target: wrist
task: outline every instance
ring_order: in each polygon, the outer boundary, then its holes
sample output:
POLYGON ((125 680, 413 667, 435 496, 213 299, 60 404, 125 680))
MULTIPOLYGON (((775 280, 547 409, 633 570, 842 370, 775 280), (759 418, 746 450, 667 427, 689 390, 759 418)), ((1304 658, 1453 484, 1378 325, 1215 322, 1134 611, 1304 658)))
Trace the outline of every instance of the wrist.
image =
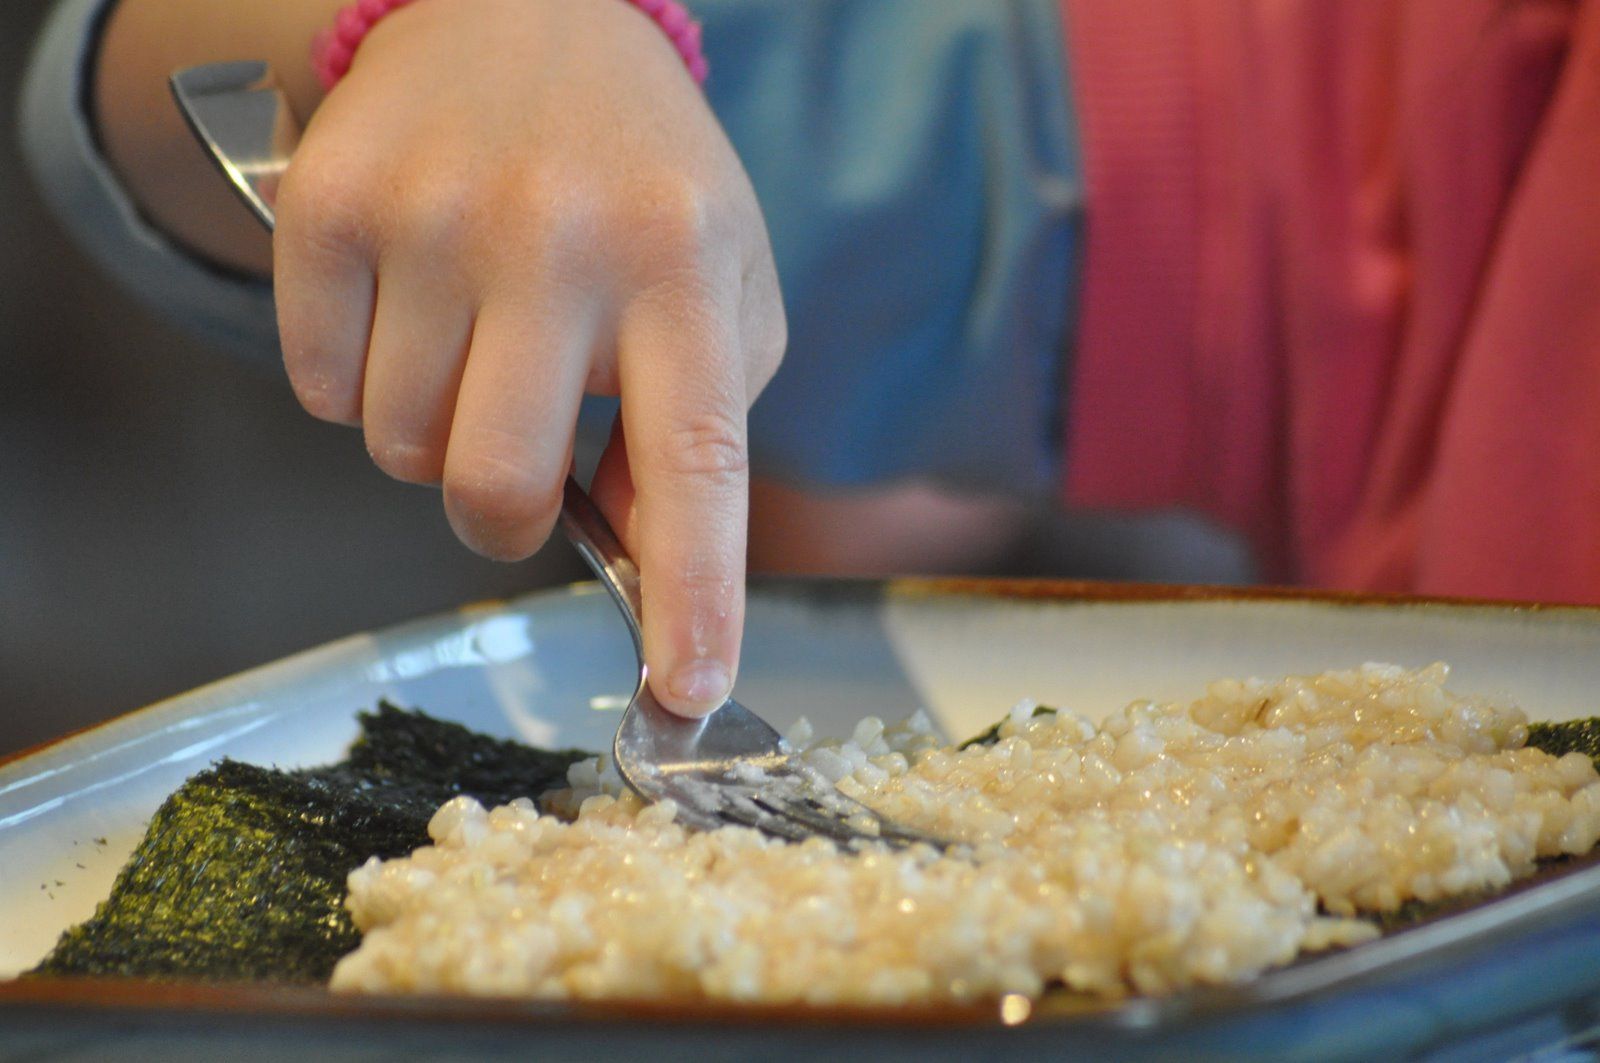
MULTIPOLYGON (((411 4, 414 0, 352 0, 339 9, 333 20, 313 37, 310 52, 310 66, 323 93, 329 92, 348 71, 359 48, 376 25, 397 11, 411 4)), ((637 10, 651 20, 676 51, 685 68, 697 85, 703 82, 709 70, 702 50, 700 25, 679 0, 613 0, 637 10)))
POLYGON ((204 64, 249 59, 269 61, 298 118, 304 122, 322 97, 304 48, 313 30, 331 18, 340 0, 176 0, 120 0, 106 16, 98 35, 88 91, 97 144, 123 187, 149 221, 176 244, 234 270, 260 274, 270 271, 270 241, 215 171, 173 103, 167 78, 176 69, 204 64))

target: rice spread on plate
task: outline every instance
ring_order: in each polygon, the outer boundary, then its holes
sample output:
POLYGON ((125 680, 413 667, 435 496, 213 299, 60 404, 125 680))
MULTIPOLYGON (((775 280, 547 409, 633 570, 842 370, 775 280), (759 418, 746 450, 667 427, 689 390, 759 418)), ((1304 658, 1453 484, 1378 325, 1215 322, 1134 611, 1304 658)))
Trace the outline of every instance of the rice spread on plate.
MULTIPOLYGON (((805 755, 847 792, 892 818, 967 844, 942 855, 927 847, 848 854, 821 840, 789 845, 737 827, 701 834, 677 826, 671 804, 642 805, 601 761, 579 762, 544 814, 526 799, 489 811, 464 797, 443 806, 428 827, 435 844, 401 860, 372 860, 350 875, 349 909, 365 937, 333 974, 335 988, 516 994, 548 998, 712 998, 744 1001, 878 1004, 1039 994, 1051 983, 1106 996, 1241 981, 1310 950, 1362 942, 1378 932, 1361 914, 1503 886, 1534 869, 1535 858, 1587 852, 1600 836, 1600 780, 1587 756, 1525 749, 1526 717, 1516 708, 1447 692, 1443 664, 1417 670, 1372 665, 1308 677, 1215 682, 1192 704, 1133 703, 1096 724, 1069 710, 1035 715, 1031 703, 1016 706, 992 745, 946 748, 922 714, 889 729, 868 718, 848 742, 811 746, 805 755)), ((790 740, 810 745, 803 723, 790 740)))

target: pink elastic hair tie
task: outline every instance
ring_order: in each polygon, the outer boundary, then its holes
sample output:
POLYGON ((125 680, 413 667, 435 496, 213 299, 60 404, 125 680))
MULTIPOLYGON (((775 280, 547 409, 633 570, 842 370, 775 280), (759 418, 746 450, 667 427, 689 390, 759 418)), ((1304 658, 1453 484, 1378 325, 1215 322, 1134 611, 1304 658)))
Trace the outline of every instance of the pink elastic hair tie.
MULTIPOLYGON (((313 68, 325 91, 330 91, 348 71, 358 47, 367 34, 383 17, 412 0, 356 0, 339 10, 332 26, 319 32, 312 41, 311 56, 313 68)), ((650 17, 670 39, 696 84, 703 84, 708 72, 708 65, 702 50, 701 27, 678 0, 622 0, 631 4, 650 17)))

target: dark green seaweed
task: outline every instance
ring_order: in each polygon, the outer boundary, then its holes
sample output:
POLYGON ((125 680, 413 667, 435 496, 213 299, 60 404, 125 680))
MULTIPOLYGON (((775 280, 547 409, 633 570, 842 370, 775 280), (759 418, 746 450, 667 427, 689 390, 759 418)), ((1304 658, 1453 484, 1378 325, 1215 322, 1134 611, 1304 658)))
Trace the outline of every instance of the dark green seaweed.
POLYGON ((338 958, 358 945, 359 935, 343 908, 347 874, 371 856, 400 856, 428 843, 426 824, 440 805, 461 793, 493 806, 559 786, 569 765, 586 754, 575 751, 545 751, 487 737, 386 703, 361 718, 362 733, 345 762, 323 768, 284 772, 226 760, 193 777, 164 803, 106 899, 87 922, 68 930, 33 974, 261 980, 295 983, 325 982, 338 958))
MULTIPOLYGON (((975 746, 986 746, 995 744, 999 739, 999 731, 1007 719, 1001 719, 981 733, 970 738, 960 744, 958 749, 963 750, 975 746)), ((1031 717, 1057 713, 1057 709, 1049 706, 1040 705, 1035 707, 1031 717)))
MULTIPOLYGON (((492 738, 385 703, 361 718, 362 732, 345 762, 313 770, 281 771, 226 760, 190 779, 157 810, 145 837, 92 918, 66 932, 35 975, 93 975, 324 983, 338 959, 357 945, 360 938, 343 907, 347 874, 371 856, 393 857, 427 844, 426 824, 440 804, 461 793, 492 806, 558 786, 580 751, 544 751, 492 738)), ((1600 718, 1531 725, 1528 744, 1556 755, 1578 750, 1600 761, 1600 718)), ((1485 894, 1429 903, 1411 901, 1393 912, 1369 914, 1385 932, 1407 929, 1489 900, 1485 894)), ((1597 859, 1593 855, 1542 861, 1537 874, 1510 887, 1512 892, 1597 859)), ((997 742, 999 723, 961 746, 997 742)), ((1056 711, 1041 705, 1034 715, 1056 711)))
MULTIPOLYGON (((1600 716, 1584 719, 1560 722, 1537 722, 1529 725, 1526 745, 1557 756, 1572 752, 1581 752, 1593 759, 1600 771, 1600 716)), ((960 744, 959 749, 980 745, 991 745, 998 741, 1000 729, 1005 721, 1001 720, 960 744)), ((1033 717, 1056 713, 1056 708, 1040 705, 1033 710, 1033 717)))
POLYGON ((1541 722, 1530 724, 1527 745, 1558 756, 1571 752, 1579 752, 1588 756, 1596 762, 1596 767, 1600 770, 1600 716, 1584 719, 1555 723, 1541 722))

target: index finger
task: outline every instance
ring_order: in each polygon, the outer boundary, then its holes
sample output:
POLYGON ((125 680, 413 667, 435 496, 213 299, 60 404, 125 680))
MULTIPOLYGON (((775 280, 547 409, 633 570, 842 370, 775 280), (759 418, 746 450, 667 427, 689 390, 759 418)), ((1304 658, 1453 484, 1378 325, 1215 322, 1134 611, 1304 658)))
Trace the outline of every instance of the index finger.
POLYGON ((667 709, 688 716, 706 715, 726 699, 737 673, 744 612, 748 500, 747 399, 737 322, 737 298, 725 302, 699 291, 681 298, 655 296, 635 303, 625 313, 618 332, 621 410, 634 489, 635 555, 640 567, 645 653, 652 691, 667 709))

